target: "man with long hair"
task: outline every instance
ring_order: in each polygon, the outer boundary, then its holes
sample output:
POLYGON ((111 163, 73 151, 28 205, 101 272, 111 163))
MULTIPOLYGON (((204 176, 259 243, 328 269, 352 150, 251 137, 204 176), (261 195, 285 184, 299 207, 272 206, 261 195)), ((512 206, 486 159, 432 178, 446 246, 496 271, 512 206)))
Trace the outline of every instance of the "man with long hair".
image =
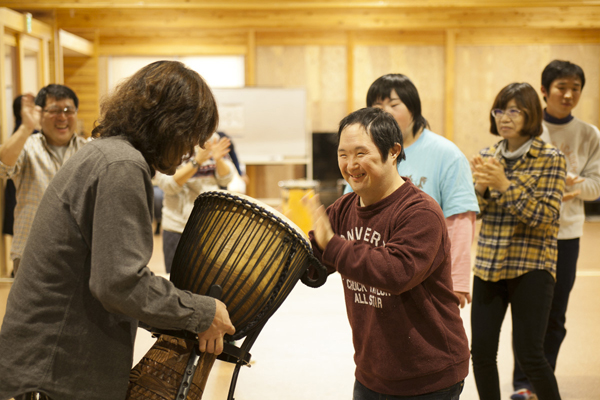
POLYGON ((191 155, 196 145, 201 145, 214 133, 218 120, 216 104, 208 87, 199 75, 178 62, 160 61, 144 67, 121 85, 103 105, 101 117, 92 134, 96 138, 75 155, 58 173, 49 186, 40 204, 21 263, 21 267, 8 298, 7 309, 0 335, 0 399, 26 399, 39 394, 45 399, 101 400, 125 398, 138 322, 161 329, 185 330, 198 335, 200 351, 219 354, 223 348, 223 335, 235 332, 224 304, 217 300, 177 289, 172 283, 153 274, 147 266, 152 254, 153 242, 152 216, 153 200, 152 176, 156 170, 172 175, 185 157, 191 155))

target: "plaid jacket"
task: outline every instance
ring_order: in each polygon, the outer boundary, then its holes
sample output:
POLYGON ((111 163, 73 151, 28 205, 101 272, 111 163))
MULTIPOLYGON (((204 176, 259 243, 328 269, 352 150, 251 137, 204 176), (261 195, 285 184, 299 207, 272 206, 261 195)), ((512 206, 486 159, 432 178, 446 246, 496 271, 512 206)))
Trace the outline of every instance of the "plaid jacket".
POLYGON ((483 196, 477 193, 482 221, 478 242, 474 272, 481 279, 494 282, 505 279, 512 279, 534 270, 547 270, 556 278, 557 238, 561 200, 565 186, 566 166, 565 156, 556 148, 536 137, 527 153, 515 163, 511 169, 506 168, 505 160, 501 155, 495 156, 499 143, 480 152, 483 158, 496 157, 505 167, 506 176, 511 181, 510 188, 503 194, 496 190, 487 190, 483 196))

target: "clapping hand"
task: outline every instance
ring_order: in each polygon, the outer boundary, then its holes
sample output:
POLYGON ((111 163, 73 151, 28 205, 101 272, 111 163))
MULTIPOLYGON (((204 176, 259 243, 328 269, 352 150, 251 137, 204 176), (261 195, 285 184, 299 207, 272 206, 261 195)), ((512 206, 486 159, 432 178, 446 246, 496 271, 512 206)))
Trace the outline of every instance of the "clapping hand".
POLYGON ((211 139, 204 144, 204 147, 197 146, 195 156, 196 162, 200 165, 212 157, 217 162, 230 152, 230 146, 231 142, 229 138, 222 137, 219 139, 211 139))
POLYGON ((22 96, 21 103, 21 123, 28 129, 32 131, 40 128, 40 119, 42 110, 40 106, 36 106, 35 103, 34 96, 29 93, 22 96))
POLYGON ((221 137, 218 141, 213 142, 211 145, 212 157, 217 161, 223 157, 230 152, 230 148, 231 142, 229 138, 225 137, 221 137))
POLYGON ((487 188, 495 189, 503 193, 507 190, 510 185, 510 182, 506 176, 504 167, 496 158, 490 158, 486 161, 479 155, 475 155, 471 161, 471 165, 475 182, 475 189, 481 194, 483 194, 487 188))
MULTIPOLYGON (((579 183, 581 183, 586 179, 572 173, 568 173, 566 177, 566 186, 567 188, 579 183)), ((581 192, 581 190, 570 190, 572 191, 565 190, 562 201, 567 201, 576 198, 581 192)))
POLYGON ((334 235, 327 213, 325 212, 325 208, 321 203, 318 195, 312 196, 312 192, 302 197, 302 204, 308 208, 313 220, 313 233, 318 246, 321 250, 325 250, 326 246, 334 235))

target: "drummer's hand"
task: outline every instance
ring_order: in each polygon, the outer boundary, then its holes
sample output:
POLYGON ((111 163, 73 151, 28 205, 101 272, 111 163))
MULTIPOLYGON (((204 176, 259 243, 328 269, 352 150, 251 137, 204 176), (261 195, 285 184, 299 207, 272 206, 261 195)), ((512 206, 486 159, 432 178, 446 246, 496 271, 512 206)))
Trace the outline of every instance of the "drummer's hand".
POLYGON ((334 235, 328 216, 326 213, 325 208, 320 202, 318 194, 313 196, 309 193, 302 198, 302 202, 308 209, 313 221, 313 231, 315 239, 320 249, 324 250, 331 239, 334 235))
POLYGON ((215 316, 210 327, 205 332, 198 333, 199 349, 201 352, 212 353, 218 355, 222 353, 223 349, 223 338, 226 333, 232 335, 235 333, 235 329, 230 320, 226 305, 222 302, 215 299, 216 303, 216 309, 215 316))

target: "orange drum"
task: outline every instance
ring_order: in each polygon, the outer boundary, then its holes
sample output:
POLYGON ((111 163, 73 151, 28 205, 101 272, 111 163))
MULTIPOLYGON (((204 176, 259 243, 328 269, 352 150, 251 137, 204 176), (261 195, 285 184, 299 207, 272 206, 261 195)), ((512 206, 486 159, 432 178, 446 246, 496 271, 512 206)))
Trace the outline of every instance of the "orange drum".
MULTIPOLYGON (((176 287, 203 295, 208 295, 218 287, 220 300, 225 303, 236 332, 232 337, 225 337, 230 341, 247 337, 238 352, 230 353, 239 367, 250 360, 247 353, 263 326, 282 303, 299 280, 312 287, 318 287, 326 281, 326 269, 314 258, 308 237, 290 220, 272 208, 249 197, 224 191, 202 193, 197 199, 175 254, 170 278, 176 287), (309 278, 307 271, 311 265, 317 269, 316 279, 309 278)), ((199 353, 193 337, 189 333, 179 338, 163 334, 131 373, 127 399, 200 399, 210 371, 215 359, 214 355, 199 353), (191 366, 197 366, 196 372, 189 373, 191 366)), ((236 370, 230 392, 231 399, 237 374, 236 370)))

